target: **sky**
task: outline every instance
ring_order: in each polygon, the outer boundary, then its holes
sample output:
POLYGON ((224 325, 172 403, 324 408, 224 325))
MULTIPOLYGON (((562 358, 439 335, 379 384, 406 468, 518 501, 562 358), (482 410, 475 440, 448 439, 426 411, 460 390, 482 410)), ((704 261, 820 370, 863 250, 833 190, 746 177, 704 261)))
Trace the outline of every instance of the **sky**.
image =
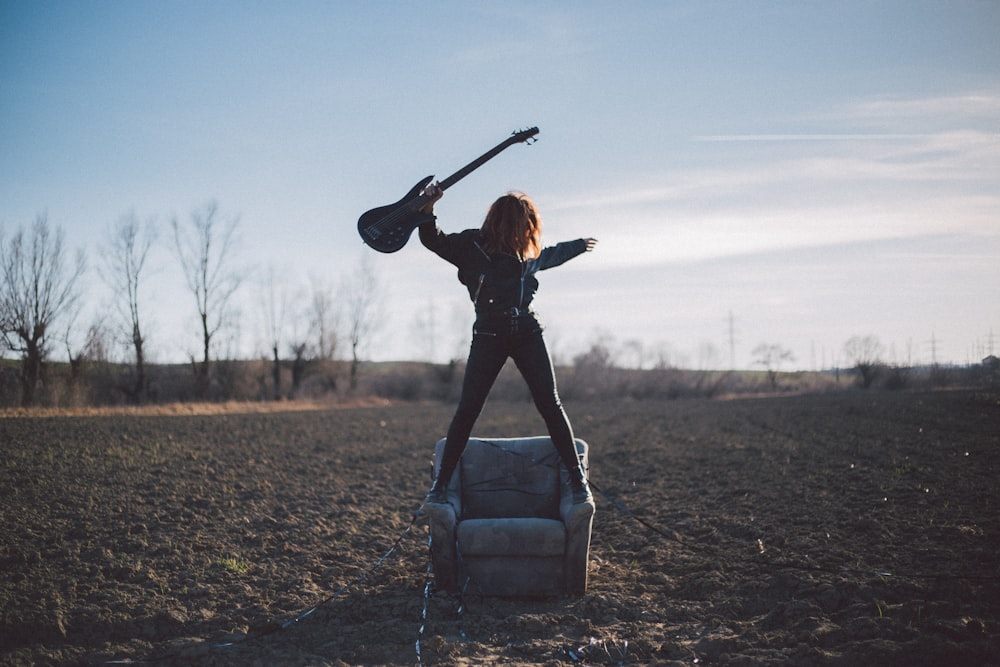
POLYGON ((779 345, 795 356, 784 368, 810 370, 848 364, 843 345, 851 336, 877 336, 890 363, 970 363, 1000 349, 1000 6, 1000 2, 981 0, 514 2, 421 2, 0 1, 0 230, 8 236, 42 215, 88 256, 84 323, 112 311, 112 297, 96 274, 110 226, 130 211, 161 229, 143 291, 153 361, 184 361, 199 350, 195 305, 171 248, 170 220, 183 223, 213 200, 224 218, 239 218, 237 264, 246 275, 228 345, 242 355, 260 354, 268 337, 260 316, 264 276, 278 275, 289 302, 285 341, 303 326, 302 306, 311 280, 337 287, 367 261, 380 282, 381 326, 362 353, 373 360, 465 357, 472 307, 452 268, 413 240, 398 253, 380 254, 362 245, 355 224, 365 210, 394 202, 424 176, 446 177, 519 130, 539 126, 537 143, 512 146, 448 190, 435 209, 445 232, 479 226, 491 201, 510 189, 530 193, 541 211, 547 244, 588 236, 600 240, 596 250, 540 275, 539 310, 555 360, 565 362, 599 342, 629 365, 663 362, 694 368, 755 368, 759 343, 779 345))

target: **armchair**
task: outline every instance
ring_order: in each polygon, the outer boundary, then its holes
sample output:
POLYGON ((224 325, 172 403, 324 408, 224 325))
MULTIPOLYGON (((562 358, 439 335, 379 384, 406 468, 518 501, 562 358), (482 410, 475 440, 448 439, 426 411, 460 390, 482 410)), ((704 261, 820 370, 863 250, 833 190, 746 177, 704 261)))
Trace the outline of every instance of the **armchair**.
MULTIPOLYGON (((447 489, 449 504, 426 503, 431 533, 431 553, 437 587, 454 592, 467 578, 471 578, 473 589, 498 597, 543 597, 586 592, 588 581, 587 574, 594 502, 574 504, 568 475, 547 435, 521 438, 491 439, 471 438, 447 489)), ((577 438, 576 447, 585 470, 589 464, 587 443, 577 438)), ((444 438, 436 444, 434 470, 438 470, 445 442, 444 438)))

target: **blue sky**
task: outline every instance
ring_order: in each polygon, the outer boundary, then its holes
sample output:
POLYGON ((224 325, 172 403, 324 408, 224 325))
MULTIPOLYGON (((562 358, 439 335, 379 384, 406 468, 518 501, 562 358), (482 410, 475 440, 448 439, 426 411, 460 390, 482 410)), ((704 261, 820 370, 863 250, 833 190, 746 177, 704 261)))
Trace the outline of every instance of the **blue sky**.
MULTIPOLYGON (((741 2, 20 2, 0 0, 0 225, 7 234, 43 213, 98 264, 97 241, 129 209, 163 227, 147 292, 151 351, 157 361, 182 360, 198 349, 193 306, 167 242, 168 223, 215 199, 224 215, 240 216, 240 261, 248 270, 235 345, 249 355, 261 350, 260 290, 255 281, 274 266, 294 294, 306 288, 310 274, 336 285, 369 254, 384 286, 385 324, 365 354, 374 359, 418 358, 430 350, 418 324, 434 313, 435 358, 459 355, 471 324, 470 306, 452 268, 413 242, 397 254, 381 255, 362 247, 354 226, 362 211, 397 200, 424 175, 444 178, 518 129, 540 126, 537 144, 512 147, 451 189, 437 207, 440 225, 450 232, 479 225, 491 200, 511 188, 529 192, 541 208, 548 242, 594 235, 601 241, 596 251, 544 275, 538 301, 556 357, 566 361, 596 340, 641 341, 646 364, 659 356, 690 367, 729 366, 729 314, 736 338, 732 362, 749 368, 757 343, 777 343, 793 351, 799 369, 844 364, 842 346, 851 335, 876 335, 891 362, 967 362, 1000 344, 1000 3, 983 1, 741 2)), ((107 311, 108 295, 91 271, 87 317, 107 311)))

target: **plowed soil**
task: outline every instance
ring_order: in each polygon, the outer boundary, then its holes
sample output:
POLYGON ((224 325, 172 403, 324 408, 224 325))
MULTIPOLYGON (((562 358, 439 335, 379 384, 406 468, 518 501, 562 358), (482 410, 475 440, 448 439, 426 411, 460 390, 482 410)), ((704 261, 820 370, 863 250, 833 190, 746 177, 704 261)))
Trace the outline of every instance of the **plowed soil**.
MULTIPOLYGON (((513 664, 814 665, 1000 665, 1000 396, 986 392, 874 393, 845 391, 821 395, 710 401, 568 403, 576 434, 592 445, 592 479, 598 490, 588 593, 578 597, 543 600, 485 599, 470 585, 463 602, 425 588, 428 559, 424 518, 413 519, 429 486, 432 446, 447 427, 453 407, 435 404, 237 414, 8 417, 0 420, 0 663, 9 665, 142 664, 173 665, 513 664)), ((545 433, 541 421, 528 403, 489 403, 475 434, 502 437, 545 433)))

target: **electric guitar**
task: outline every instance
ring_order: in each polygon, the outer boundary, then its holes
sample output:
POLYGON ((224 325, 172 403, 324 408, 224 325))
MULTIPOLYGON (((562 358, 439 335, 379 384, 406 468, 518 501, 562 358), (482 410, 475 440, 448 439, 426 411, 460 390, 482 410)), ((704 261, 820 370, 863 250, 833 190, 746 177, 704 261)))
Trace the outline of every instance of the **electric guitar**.
MULTIPOLYGON (((434 178, 432 174, 418 182, 405 196, 395 203, 375 208, 364 213, 358 220, 358 230, 364 242, 373 249, 385 253, 396 252, 406 245, 412 232, 417 226, 435 218, 419 211, 431 198, 421 193, 434 178)), ((539 130, 536 126, 516 133, 509 138, 439 183, 438 186, 442 191, 447 189, 510 146, 519 143, 533 143, 539 130)))

